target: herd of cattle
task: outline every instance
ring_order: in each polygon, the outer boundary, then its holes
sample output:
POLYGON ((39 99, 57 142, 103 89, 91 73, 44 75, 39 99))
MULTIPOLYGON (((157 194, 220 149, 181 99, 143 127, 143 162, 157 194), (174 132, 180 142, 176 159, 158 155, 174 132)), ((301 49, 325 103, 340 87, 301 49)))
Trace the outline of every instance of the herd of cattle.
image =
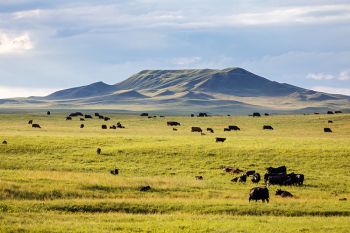
MULTIPOLYGON (((268 189, 270 185, 278 185, 282 186, 289 185, 303 185, 304 181, 304 174, 287 173, 287 169, 286 166, 281 166, 276 168, 268 167, 264 176, 264 187, 255 187, 250 190, 249 195, 249 202, 252 200, 258 201, 259 200, 269 202, 269 191, 268 189)), ((261 175, 253 169, 242 174, 243 170, 237 168, 235 169, 231 167, 223 167, 223 170, 228 173, 235 174, 241 173, 241 175, 233 178, 231 181, 233 182, 246 183, 248 178, 250 178, 251 182, 257 184, 261 181, 261 175)), ((75 117, 80 117, 80 121, 85 121, 85 119, 93 119, 92 115, 84 114, 80 112, 75 112, 70 114, 66 118, 66 120, 71 120, 75 117)), ((284 190, 278 189, 275 194, 284 197, 294 197, 290 192, 284 190)), ((240 127, 233 125, 229 125, 222 130, 227 131, 241 131, 240 127)), ((95 117, 106 122, 111 120, 110 117, 104 116, 98 113, 95 113, 95 117)), ((202 128, 195 126, 191 128, 191 132, 198 132, 205 136, 202 128)), ((181 123, 174 121, 168 121, 166 126, 178 127, 176 126, 181 126, 181 123)), ((34 123, 32 119, 27 122, 34 128, 42 128, 38 123, 34 123)), ((109 127, 110 129, 125 128, 119 121, 117 124, 109 127)), ((113 175, 118 175, 120 170, 116 168, 109 172, 113 175)), ((273 127, 269 125, 265 125, 261 128, 264 130, 273 130, 273 127)), ((216 142, 225 142, 226 138, 216 137, 216 142)), ((149 186, 141 187, 140 191, 147 191, 152 188, 149 186)), ((205 113, 199 113, 197 117, 208 117, 209 115, 205 113)), ((327 114, 341 113, 341 111, 328 111, 327 114)), ((210 133, 214 133, 213 128, 206 128, 206 131, 210 133)), ((254 113, 249 116, 260 117, 261 113, 254 113)), ((332 132, 331 128, 324 128, 324 132, 332 132)), ((198 180, 204 180, 203 176, 194 176, 198 180)), ((101 148, 97 148, 97 153, 99 156, 102 152, 101 148)), ((146 116, 150 118, 149 113, 142 113, 141 116, 146 116)), ((107 129, 107 125, 103 124, 100 128, 107 129)), ((84 124, 80 124, 80 128, 84 128, 84 124)), ((46 115, 52 115, 49 110, 46 115)), ((269 114, 265 112, 264 116, 269 116, 269 114)), ((333 121, 329 119, 328 123, 333 123, 333 121)), ((7 144, 7 141, 3 141, 2 144, 7 144)), ((178 130, 173 127, 174 132, 178 130)), ((193 113, 190 117, 194 117, 193 113)), ((151 118, 157 117, 155 115, 151 118)))
MULTIPOLYGON (((299 185, 297 186, 303 185, 304 181, 304 174, 287 173, 287 166, 281 166, 276 168, 270 167, 267 168, 265 173, 264 178, 265 187, 255 187, 250 190, 249 197, 249 201, 254 200, 256 201, 261 200, 264 202, 269 202, 269 192, 268 187, 272 185, 299 185)), ((261 179, 261 175, 254 170, 250 170, 237 177, 233 178, 231 181, 236 182, 246 183, 248 177, 251 177, 251 181, 254 183, 259 183, 261 179)), ((275 194, 284 197, 294 197, 290 192, 284 190, 278 189, 275 194)), ((231 167, 224 167, 223 170, 229 173, 240 173, 244 171, 237 168, 235 169, 231 167)))

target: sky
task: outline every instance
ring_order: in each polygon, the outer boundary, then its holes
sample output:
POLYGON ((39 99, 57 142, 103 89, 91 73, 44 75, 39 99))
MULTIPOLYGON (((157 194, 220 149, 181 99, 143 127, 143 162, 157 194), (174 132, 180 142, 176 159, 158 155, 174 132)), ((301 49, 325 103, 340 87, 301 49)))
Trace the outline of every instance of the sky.
POLYGON ((99 81, 111 84, 117 83, 144 69, 176 69, 203 68, 222 69, 230 67, 241 67, 271 80, 295 85, 320 91, 350 95, 350 0, 286 0, 282 1, 272 0, 133 0, 53 0, 49 1, 31 0, 0 0, 0 98, 37 95, 46 95, 56 90, 85 85, 99 81))

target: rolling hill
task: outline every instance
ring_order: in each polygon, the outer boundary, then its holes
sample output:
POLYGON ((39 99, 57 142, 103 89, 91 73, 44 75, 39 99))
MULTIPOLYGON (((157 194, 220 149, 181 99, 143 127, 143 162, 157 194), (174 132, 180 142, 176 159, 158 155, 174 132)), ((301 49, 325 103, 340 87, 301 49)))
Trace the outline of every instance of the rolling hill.
POLYGON ((287 112, 338 109, 346 110, 350 108, 350 97, 346 96, 323 93, 269 80, 241 68, 228 68, 222 70, 210 69, 166 70, 144 70, 119 83, 112 85, 101 82, 97 82, 89 85, 62 90, 43 97, 36 97, 1 100, 0 104, 7 107, 26 106, 31 107, 35 106, 57 108, 98 108, 130 110, 170 111, 184 113, 195 111, 207 111, 213 113, 240 113, 244 114, 254 111, 287 112))

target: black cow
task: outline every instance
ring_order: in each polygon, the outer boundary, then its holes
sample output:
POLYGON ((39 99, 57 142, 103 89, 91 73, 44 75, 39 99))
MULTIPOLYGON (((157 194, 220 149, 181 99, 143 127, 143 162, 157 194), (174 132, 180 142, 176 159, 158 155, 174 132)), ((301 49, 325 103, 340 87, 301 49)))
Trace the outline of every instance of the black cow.
POLYGON ((332 111, 327 111, 327 114, 334 114, 334 112, 332 111))
POLYGON ((82 116, 84 115, 80 112, 75 112, 73 114, 72 112, 69 116, 71 117, 82 116))
POLYGON ((205 129, 209 132, 214 133, 214 130, 211 128, 210 128, 205 129))
POLYGON ((194 114, 191 114, 191 117, 194 117, 194 114))
POLYGON ((173 131, 177 131, 177 129, 175 128, 173 128, 173 131))
POLYGON ((332 120, 328 120, 328 123, 333 123, 333 121, 332 120))
POLYGON ((335 114, 341 114, 343 112, 341 111, 335 111, 335 114))
POLYGON ((229 127, 228 125, 228 129, 236 131, 240 131, 240 128, 238 126, 234 125, 230 125, 229 127))
POLYGON ((28 123, 28 124, 32 124, 33 122, 33 120, 29 120, 28 123))
POLYGON ((327 133, 332 133, 332 129, 330 128, 324 128, 324 132, 327 133))
POLYGON ((97 117, 99 117, 101 115, 98 113, 93 114, 97 117))
POLYGON ((81 123, 80 128, 84 128, 84 124, 82 124, 81 123))
POLYGON ((42 127, 38 124, 32 124, 32 128, 40 128, 42 127))
POLYGON ((262 202, 265 202, 265 200, 268 204, 269 200, 269 192, 268 188, 264 187, 255 187, 250 190, 249 197, 249 203, 252 200, 259 201, 257 200, 262 200, 262 202))
POLYGON ((254 183, 259 183, 261 179, 261 177, 259 173, 254 173, 252 176, 251 181, 254 183))
POLYGON ((101 128, 103 129, 107 129, 107 125, 102 125, 101 128))
POLYGON ((195 179, 198 180, 203 180, 203 176, 195 176, 195 179))
POLYGON ((202 129, 199 127, 192 127, 191 130, 191 132, 202 132, 202 129))
POLYGON ((167 124, 167 126, 180 126, 180 123, 178 122, 172 121, 168 121, 167 124))
POLYGON ((227 131, 232 131, 228 128, 224 128, 224 132, 227 131))
POLYGON ((147 191, 151 190, 151 187, 149 186, 142 186, 140 189, 140 191, 144 192, 147 191))
POLYGON ((94 118, 90 115, 85 115, 84 117, 87 119, 91 119, 94 118))
POLYGON ((261 117, 261 114, 257 112, 254 112, 252 116, 255 117, 261 117))
POLYGON ((72 118, 73 117, 70 116, 66 117, 66 120, 72 120, 72 118))
POLYGON ((268 113, 263 114, 266 116, 267 116, 271 115, 268 113))
POLYGON ((7 141, 5 139, 2 143, 2 144, 7 145, 7 141))
POLYGON ((104 116, 100 115, 99 116, 98 115, 99 119, 104 119, 104 116))
POLYGON ((141 113, 140 116, 148 116, 150 114, 146 113, 141 113))
POLYGON ((85 121, 85 119, 84 118, 80 118, 80 121, 85 121))
POLYGON ((266 176, 265 175, 266 183, 268 183, 270 185, 284 185, 291 184, 293 179, 286 174, 269 174, 266 180, 266 176))
POLYGON ((198 114, 198 117, 207 117, 208 116, 207 113, 202 113, 202 112, 198 114))
POLYGON ((49 111, 47 111, 47 115, 51 115, 51 112, 49 111))
POLYGON ((114 169, 109 172, 113 175, 118 175, 119 174, 119 170, 118 169, 114 169))
POLYGON ((276 195, 283 197, 283 198, 288 197, 293 197, 293 196, 290 192, 279 189, 278 189, 275 194, 276 195))
POLYGON ((302 174, 296 174, 295 180, 294 184, 301 185, 303 185, 304 179, 304 175, 302 174))
POLYGON ((269 125, 264 125, 263 128, 263 130, 273 130, 273 127, 269 125))
POLYGON ((225 142, 226 138, 216 137, 216 142, 223 142, 221 143, 225 142))
POLYGON ((118 128, 114 125, 110 126, 110 129, 114 129, 118 128))
POLYGON ((109 121, 111 119, 108 117, 104 117, 104 121, 109 121))
POLYGON ((251 171, 247 171, 245 174, 248 176, 255 174, 255 170, 249 170, 251 171))
POLYGON ((284 166, 276 167, 278 168, 270 167, 266 168, 267 172, 270 174, 282 173, 286 174, 287 173, 287 169, 286 166, 282 165, 284 166))
POLYGON ((98 156, 99 155, 101 154, 101 148, 97 148, 96 152, 98 156))

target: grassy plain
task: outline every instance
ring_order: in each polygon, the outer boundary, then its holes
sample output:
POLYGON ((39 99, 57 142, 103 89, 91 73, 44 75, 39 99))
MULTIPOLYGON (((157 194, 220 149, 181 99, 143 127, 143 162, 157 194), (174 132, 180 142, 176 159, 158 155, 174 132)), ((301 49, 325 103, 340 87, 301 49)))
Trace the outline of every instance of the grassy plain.
POLYGON ((205 118, 194 118, 179 116, 170 116, 149 119, 134 115, 105 113, 113 119, 106 124, 111 125, 120 121, 127 128, 102 130, 103 121, 96 119, 80 122, 78 118, 66 122, 64 113, 54 113, 50 116, 38 113, 0 113, 0 142, 7 139, 8 145, 0 145, 0 232, 7 232, 350 232, 350 201, 339 201, 339 197, 350 199, 350 115, 345 114, 329 115, 284 115, 255 118, 244 116, 216 116, 205 118), (305 174, 305 185, 300 187, 282 187, 296 196, 292 198, 284 199, 274 196, 277 186, 270 187, 270 203, 248 203, 249 188, 256 187, 249 181, 245 184, 231 183, 233 176, 219 169, 223 165, 236 167, 246 170, 256 170, 263 175, 267 166, 286 165, 289 171, 305 174), (203 136, 190 132, 190 126, 212 127, 216 133, 203 136), (241 132, 224 132, 223 128, 234 123, 241 128, 241 132), (165 124, 171 119, 182 123, 176 132, 165 124), (33 129, 27 123, 30 118, 41 125, 43 129, 33 129), (148 192, 139 192, 139 186, 150 185, 153 189, 148 192), (271 124, 276 129, 272 131, 262 131, 263 124, 271 124), (227 137, 226 143, 214 143, 217 136, 227 137), (118 176, 111 175, 109 171, 116 167, 121 170, 118 176), (334 133, 323 133, 323 128, 330 126, 334 133), (96 147, 102 148, 102 155, 96 155, 96 147), (195 175, 202 175, 205 180, 195 180, 195 175), (84 129, 78 128, 81 123, 86 124, 84 129), (327 120, 333 120, 334 124, 328 124, 327 120))

